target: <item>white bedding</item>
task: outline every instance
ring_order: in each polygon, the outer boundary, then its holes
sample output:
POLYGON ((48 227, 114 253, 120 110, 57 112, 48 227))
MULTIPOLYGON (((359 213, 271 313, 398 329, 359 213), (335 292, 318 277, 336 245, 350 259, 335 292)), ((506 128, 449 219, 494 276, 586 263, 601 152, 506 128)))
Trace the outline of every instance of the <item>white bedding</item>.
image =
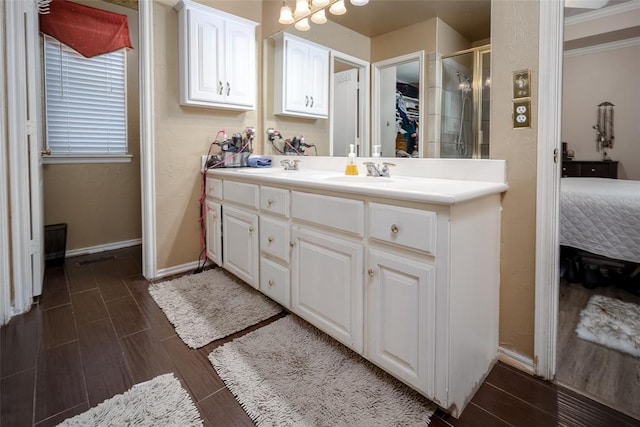
POLYGON ((584 250, 611 258, 640 263, 640 181, 594 178, 561 178, 560 227, 560 244, 584 250))

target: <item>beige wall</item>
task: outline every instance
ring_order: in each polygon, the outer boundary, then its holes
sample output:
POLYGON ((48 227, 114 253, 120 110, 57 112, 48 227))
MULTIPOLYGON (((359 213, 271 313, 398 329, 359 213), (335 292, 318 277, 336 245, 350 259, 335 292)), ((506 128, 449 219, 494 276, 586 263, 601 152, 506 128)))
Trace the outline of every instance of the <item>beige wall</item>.
POLYGON ((568 147, 574 150, 576 160, 601 160, 601 152, 596 151, 596 134, 592 126, 596 124, 597 105, 604 101, 611 101, 614 105, 614 149, 608 150, 611 158, 619 161, 619 178, 626 179, 640 180, 640 123, 637 104, 640 97, 640 90, 636 82, 640 73, 640 46, 635 46, 576 56, 565 57, 564 62, 562 126, 562 141, 568 142, 568 147))
POLYGON ((133 46, 127 53, 127 133, 129 153, 133 155, 132 163, 53 165, 45 165, 43 169, 44 193, 44 224, 68 223, 67 250, 82 248, 140 238, 141 232, 139 137, 138 62, 138 20, 137 11, 96 0, 81 1, 87 5, 127 15, 131 41, 133 46))
MULTIPOLYGON (((206 154, 218 131, 224 129, 229 134, 242 131, 249 126, 256 127, 260 139, 262 135, 259 120, 260 106, 256 111, 240 112, 215 109, 179 106, 178 49, 178 14, 172 7, 178 2, 171 0, 154 1, 153 31, 154 59, 154 133, 156 205, 157 265, 159 269, 176 266, 196 261, 200 253, 199 240, 199 199, 201 187, 199 168, 201 156, 206 154)), ((209 0, 200 3, 258 22, 262 21, 262 1, 239 1, 209 0)), ((258 81, 257 87, 261 89, 261 57, 259 48, 256 61, 258 81)), ((257 27, 257 47, 262 39, 260 27, 257 27)))
POLYGON ((501 263, 500 316, 500 345, 533 358, 535 267, 535 222, 536 192, 537 120, 538 48, 539 1, 492 1, 492 26, 491 33, 492 47, 491 158, 507 160, 507 176, 509 188, 503 197, 501 263), (528 68, 532 69, 532 129, 513 130, 511 122, 512 96, 512 71, 528 68))
POLYGON ((436 44, 438 52, 444 55, 450 54, 462 50, 467 49, 471 47, 471 43, 454 29, 445 22, 440 19, 437 19, 437 37, 436 44))

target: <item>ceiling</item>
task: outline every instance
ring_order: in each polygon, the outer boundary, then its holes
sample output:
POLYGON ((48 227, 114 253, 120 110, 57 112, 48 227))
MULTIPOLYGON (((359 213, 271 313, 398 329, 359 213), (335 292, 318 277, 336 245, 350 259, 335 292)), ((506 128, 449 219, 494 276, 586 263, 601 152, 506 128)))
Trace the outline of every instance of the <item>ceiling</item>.
POLYGON ((373 37, 436 17, 440 18, 470 41, 475 41, 490 38, 491 6, 491 0, 370 0, 366 6, 356 7, 345 1, 348 10, 345 15, 339 16, 327 15, 333 21, 368 37, 373 37))

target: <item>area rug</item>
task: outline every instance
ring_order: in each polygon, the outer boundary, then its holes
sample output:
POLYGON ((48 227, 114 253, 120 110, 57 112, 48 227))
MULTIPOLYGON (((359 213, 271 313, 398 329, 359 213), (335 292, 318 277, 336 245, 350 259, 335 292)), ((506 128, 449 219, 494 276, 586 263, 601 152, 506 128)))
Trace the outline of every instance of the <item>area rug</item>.
POLYGON ((64 421, 59 426, 69 427, 74 426, 137 426, 203 426, 197 409, 186 390, 181 386, 180 381, 171 374, 165 374, 143 383, 137 384, 123 394, 117 395, 101 403, 87 411, 64 421))
POLYGON ((427 426, 436 407, 428 400, 324 334, 294 316, 289 315, 215 349, 208 357, 218 374, 257 426, 427 426))
POLYGON ((151 284, 148 291, 174 326, 179 337, 191 348, 197 348, 246 328, 281 312, 281 307, 248 285, 221 269, 211 269, 198 274, 186 275, 174 280, 151 284))
POLYGON ((576 329, 577 337, 640 358, 640 305, 622 301, 599 295, 593 295, 580 315, 580 320, 576 329))

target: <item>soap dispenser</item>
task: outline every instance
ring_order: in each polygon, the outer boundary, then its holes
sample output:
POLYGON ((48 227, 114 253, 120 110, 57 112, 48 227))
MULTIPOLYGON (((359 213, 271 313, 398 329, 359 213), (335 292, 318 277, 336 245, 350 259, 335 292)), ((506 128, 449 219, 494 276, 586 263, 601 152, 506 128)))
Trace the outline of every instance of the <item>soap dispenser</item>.
POLYGON ((350 144, 350 151, 348 155, 348 162, 345 171, 345 175, 358 175, 358 169, 356 163, 355 145, 354 144, 350 144))

